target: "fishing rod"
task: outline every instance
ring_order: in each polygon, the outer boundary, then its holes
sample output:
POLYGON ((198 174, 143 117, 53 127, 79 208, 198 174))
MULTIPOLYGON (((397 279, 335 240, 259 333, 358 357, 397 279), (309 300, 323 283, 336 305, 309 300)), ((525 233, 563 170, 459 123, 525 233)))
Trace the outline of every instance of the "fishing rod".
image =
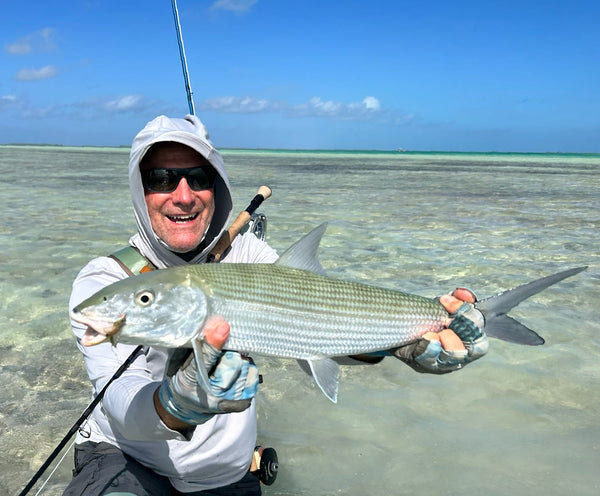
MULTIPOLYGON (((106 391, 111 384, 122 375, 137 357, 144 346, 138 345, 130 355, 117 370, 98 394, 91 402, 39 469, 18 496, 25 496, 36 483, 65 446, 89 416, 97 405, 102 401, 106 391)), ((261 205, 263 201, 271 196, 271 189, 267 186, 262 185, 258 190, 257 193, 247 208, 239 214, 228 230, 222 235, 214 249, 211 252, 208 262, 218 262, 222 254, 231 244, 233 240, 252 219, 257 208, 261 205)))
POLYGON ((35 484, 75 433, 81 426, 91 413, 96 406, 102 399, 109 386, 129 367, 143 347, 139 344, 135 349, 109 380, 103 388, 88 406, 53 451, 40 468, 21 492, 18 496, 25 496, 35 484))
POLYGON ((265 200, 271 196, 272 191, 270 187, 263 185, 258 189, 257 193, 247 208, 239 214, 235 220, 230 226, 228 230, 224 232, 219 240, 208 256, 207 261, 208 263, 219 262, 222 255, 231 244, 233 240, 252 219, 253 215, 256 210, 262 203, 265 200))
POLYGON ((188 71, 184 45, 182 35, 178 9, 176 0, 171 0, 174 19, 179 49, 182 68, 184 80, 188 103, 190 113, 195 116, 195 109, 192 90, 188 71))

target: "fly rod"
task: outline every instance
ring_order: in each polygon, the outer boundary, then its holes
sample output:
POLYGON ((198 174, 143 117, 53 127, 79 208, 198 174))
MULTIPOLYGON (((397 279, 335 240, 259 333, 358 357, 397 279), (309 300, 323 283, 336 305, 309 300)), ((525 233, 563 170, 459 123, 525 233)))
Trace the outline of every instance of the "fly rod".
POLYGON ((178 43, 183 74, 190 114, 195 115, 195 109, 192 90, 188 71, 184 45, 182 35, 178 9, 176 0, 171 0, 174 19, 178 43))
POLYGON ((251 219, 252 215, 261 204, 265 200, 271 196, 272 191, 270 187, 263 185, 258 190, 256 195, 246 209, 242 211, 231 225, 227 231, 225 231, 215 246, 211 251, 207 259, 208 263, 219 262, 222 255, 229 247, 234 239, 251 219))
MULTIPOLYGON (((122 375, 125 370, 130 366, 143 348, 140 344, 123 363, 98 394, 91 402, 39 469, 18 496, 25 496, 36 483, 88 417, 104 396, 106 391, 111 384, 122 375)), ((271 197, 271 189, 267 186, 261 186, 249 206, 245 210, 241 212, 231 226, 222 236, 209 257, 214 253, 218 256, 211 261, 218 261, 224 251, 228 248, 235 237, 240 233, 243 228, 251 219, 254 212, 262 203, 267 198, 271 197)))
POLYGON ((123 363, 98 394, 91 402, 79 418, 67 433, 49 456, 44 463, 21 492, 18 496, 25 496, 35 484, 75 433, 81 426, 91 413, 96 406, 102 399, 107 389, 132 363, 142 349, 142 345, 139 345, 123 363))

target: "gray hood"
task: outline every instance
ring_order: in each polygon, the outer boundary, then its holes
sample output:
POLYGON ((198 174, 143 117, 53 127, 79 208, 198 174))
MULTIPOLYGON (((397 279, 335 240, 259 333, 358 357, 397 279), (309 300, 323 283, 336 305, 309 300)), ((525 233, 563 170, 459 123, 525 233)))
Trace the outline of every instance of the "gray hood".
POLYGON ((229 183, 225 171, 222 157, 212 144, 205 127, 196 116, 188 115, 183 119, 176 119, 160 116, 149 122, 135 138, 131 149, 129 167, 129 183, 138 233, 130 239, 130 243, 159 268, 203 262, 226 228, 232 213, 232 201, 229 183), (166 141, 178 142, 195 150, 209 161, 218 174, 215 184, 215 213, 204 239, 205 249, 190 261, 186 261, 177 254, 169 250, 153 231, 147 210, 139 166, 141 159, 153 144, 166 141))

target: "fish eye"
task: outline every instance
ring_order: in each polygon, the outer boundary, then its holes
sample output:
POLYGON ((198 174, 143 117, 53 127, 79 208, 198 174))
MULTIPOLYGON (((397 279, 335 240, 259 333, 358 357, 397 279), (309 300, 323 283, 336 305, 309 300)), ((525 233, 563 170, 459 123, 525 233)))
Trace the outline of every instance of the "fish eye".
POLYGON ((145 307, 153 303, 155 297, 153 292, 149 290, 142 290, 135 294, 135 302, 140 306, 145 307))

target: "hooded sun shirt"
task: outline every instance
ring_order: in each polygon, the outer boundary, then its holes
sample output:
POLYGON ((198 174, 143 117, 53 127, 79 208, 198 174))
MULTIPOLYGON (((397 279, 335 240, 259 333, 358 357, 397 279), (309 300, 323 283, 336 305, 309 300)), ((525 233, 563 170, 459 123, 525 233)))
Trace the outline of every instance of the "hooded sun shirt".
POLYGON ((160 116, 151 121, 138 133, 132 144, 129 165, 129 181, 138 233, 130 239, 130 243, 159 268, 204 262, 228 224, 232 211, 232 201, 228 179, 224 167, 223 159, 210 140, 207 130, 200 120, 195 115, 188 115, 183 119, 169 118, 165 116, 160 116), (215 213, 204 238, 204 247, 192 260, 185 260, 178 254, 170 250, 164 242, 153 231, 147 209, 139 166, 142 159, 151 146, 160 142, 177 142, 192 148, 206 158, 217 173, 214 187, 215 213))
MULTIPOLYGON (((136 137, 132 145, 129 167, 130 186, 138 232, 129 242, 159 268, 203 262, 229 223, 232 211, 232 199, 221 156, 214 148, 202 123, 195 116, 189 115, 182 119, 173 119, 161 116, 151 121, 136 137), (194 149, 209 161, 217 173, 215 185, 215 213, 206 234, 202 251, 187 263, 179 254, 171 252, 152 230, 146 205, 139 167, 140 160, 153 144, 166 141, 178 142, 194 149)), ((95 408, 78 434, 77 442, 110 443, 161 475, 169 477, 173 486, 181 492, 199 491, 227 485, 242 478, 247 471, 256 441, 256 415, 254 403, 244 412, 216 416, 195 428, 190 438, 168 428, 161 420, 154 407, 154 392, 165 377, 168 349, 145 347, 144 351, 106 391, 100 408, 95 408)), ((82 346, 81 339, 87 329, 84 325, 71 321, 72 328, 84 357, 88 374, 97 394, 134 349, 134 345, 106 342, 90 347, 82 346)), ((79 273, 74 282, 69 305, 70 309, 104 287, 128 276, 115 260, 105 255, 90 261, 79 273)), ((274 263, 277 259, 276 251, 250 233, 234 238, 229 252, 221 259, 221 263, 274 263)))

